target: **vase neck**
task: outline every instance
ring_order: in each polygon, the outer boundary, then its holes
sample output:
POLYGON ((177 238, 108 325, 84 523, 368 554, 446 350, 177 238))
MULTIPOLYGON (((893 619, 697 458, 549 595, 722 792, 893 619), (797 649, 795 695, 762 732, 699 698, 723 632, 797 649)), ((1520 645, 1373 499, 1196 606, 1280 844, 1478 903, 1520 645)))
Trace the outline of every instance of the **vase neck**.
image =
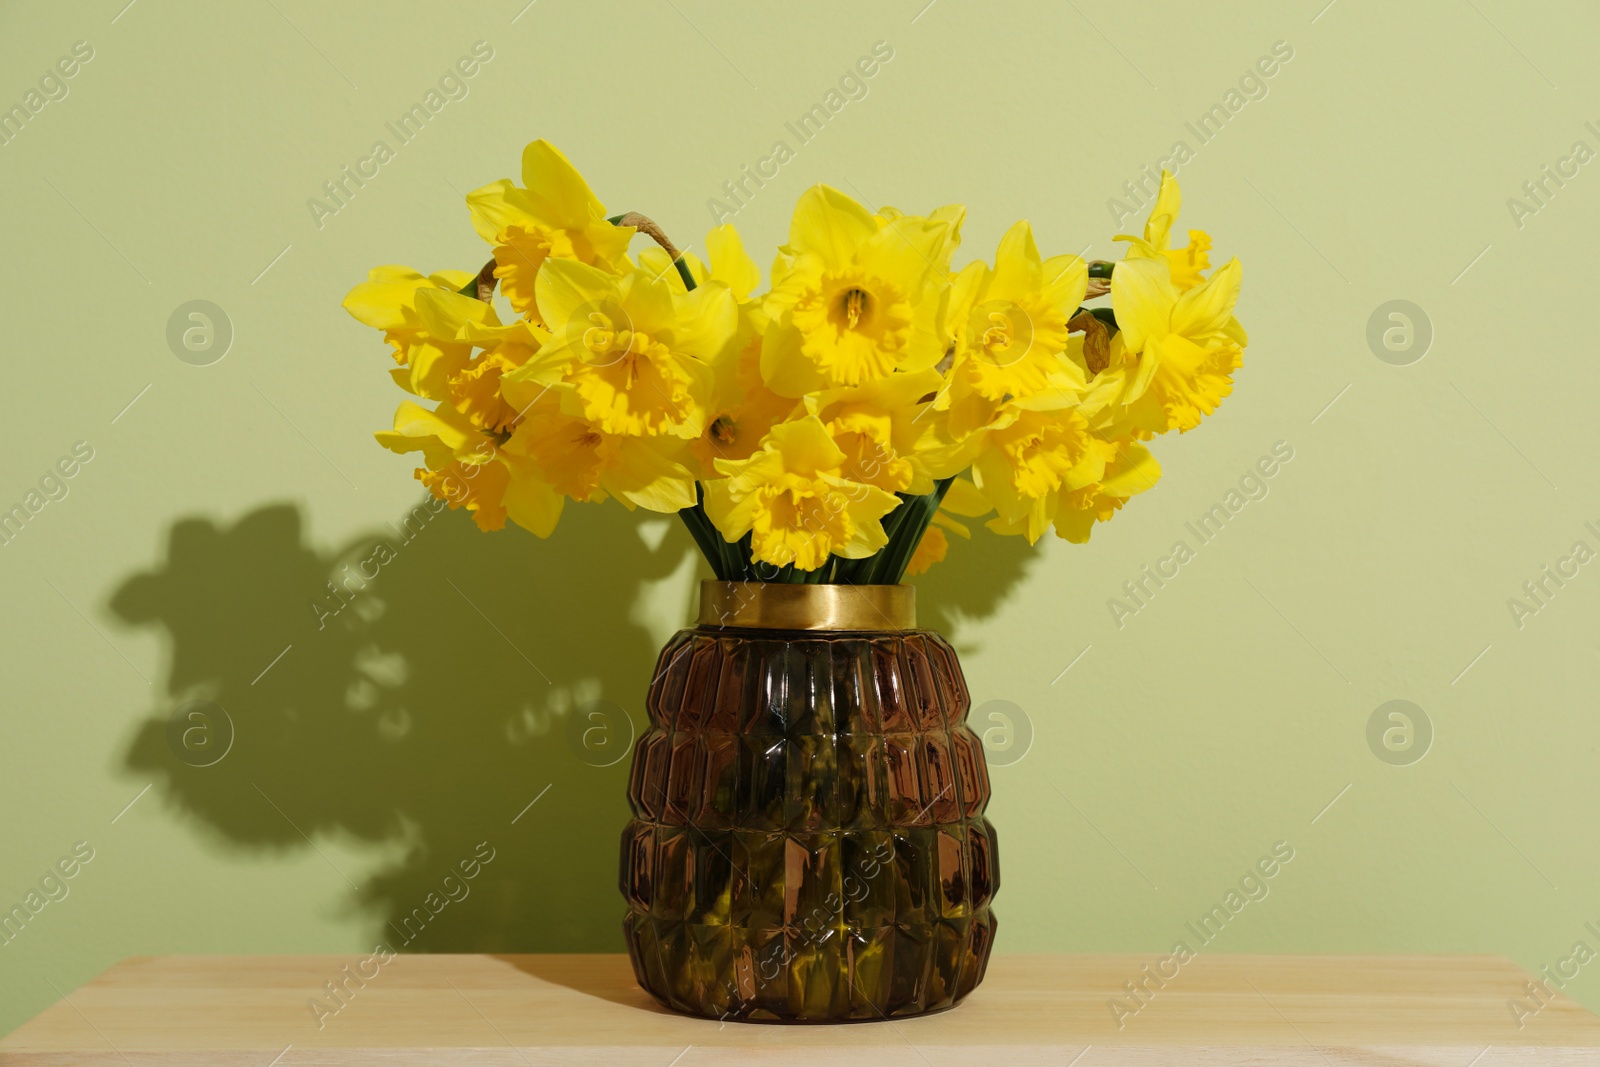
POLYGON ((847 632, 898 632, 916 628, 915 587, 908 585, 789 584, 706 580, 701 583, 699 624, 704 627, 847 632))

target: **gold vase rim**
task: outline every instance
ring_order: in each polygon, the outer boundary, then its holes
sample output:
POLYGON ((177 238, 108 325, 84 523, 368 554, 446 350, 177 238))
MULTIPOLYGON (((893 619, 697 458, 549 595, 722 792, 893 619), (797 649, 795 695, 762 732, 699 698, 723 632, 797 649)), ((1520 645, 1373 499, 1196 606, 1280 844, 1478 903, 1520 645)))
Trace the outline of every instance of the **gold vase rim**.
POLYGON ((890 632, 915 629, 915 586, 904 585, 795 584, 706 580, 701 583, 699 623, 702 627, 842 632, 890 632))

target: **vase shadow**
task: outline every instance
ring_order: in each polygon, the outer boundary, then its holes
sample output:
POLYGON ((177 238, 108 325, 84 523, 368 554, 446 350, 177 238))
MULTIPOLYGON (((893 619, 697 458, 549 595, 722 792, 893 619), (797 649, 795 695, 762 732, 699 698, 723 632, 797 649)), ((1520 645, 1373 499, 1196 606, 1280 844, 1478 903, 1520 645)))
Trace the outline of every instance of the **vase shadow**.
POLYGON ((559 985, 590 997, 657 1015, 674 1016, 678 1014, 663 1006, 636 983, 630 963, 625 960, 608 959, 574 960, 534 954, 495 954, 495 958, 521 972, 548 983, 559 985))
MULTIPOLYGON (((621 952, 623 900, 615 888, 631 743, 647 722, 643 701, 662 638, 638 619, 641 590, 692 565, 707 575, 688 534, 671 516, 569 505, 555 536, 542 541, 516 528, 482 534, 464 513, 418 507, 407 520, 329 548, 313 542, 297 506, 269 503, 227 523, 194 516, 173 522, 162 562, 121 582, 110 598, 111 614, 129 626, 156 628, 166 636, 170 664, 153 705, 134 729, 122 761, 130 777, 151 782, 169 810, 217 849, 260 854, 318 852, 343 911, 367 921, 370 936, 398 951, 540 953, 621 952)), ((962 622, 992 614, 1028 566, 1032 550, 1020 539, 975 533, 983 543, 955 542, 949 559, 918 579, 923 625, 955 636, 962 622)), ((663 1011, 630 980, 618 1002, 663 1011)))
POLYGON ((659 643, 632 615, 642 584, 675 573, 694 546, 667 516, 571 506, 556 537, 544 542, 517 529, 482 534, 463 513, 418 508, 410 522, 325 550, 309 542, 299 510, 287 504, 262 506, 229 525, 188 517, 171 526, 165 562, 121 583, 110 608, 125 623, 164 630, 171 647, 163 695, 132 737, 123 761, 128 771, 154 783, 170 807, 223 846, 258 852, 319 850, 347 907, 371 922, 371 936, 406 951, 618 951, 623 905, 614 888, 631 738, 646 723, 642 702, 659 643), (372 853, 335 866, 317 840, 372 853))

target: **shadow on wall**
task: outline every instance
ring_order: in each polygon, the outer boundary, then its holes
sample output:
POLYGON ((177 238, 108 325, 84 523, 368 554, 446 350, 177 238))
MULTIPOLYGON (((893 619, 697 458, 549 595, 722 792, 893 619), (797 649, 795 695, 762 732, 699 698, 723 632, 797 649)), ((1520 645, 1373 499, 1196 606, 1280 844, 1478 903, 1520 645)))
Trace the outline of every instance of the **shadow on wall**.
MULTIPOLYGON (((656 641, 633 617, 642 584, 673 574, 695 548, 676 521, 659 538, 645 525, 662 517, 610 507, 568 507, 556 536, 544 542, 517 529, 481 534, 464 514, 419 507, 412 522, 326 552, 309 543, 299 510, 287 504, 263 506, 226 527, 198 517, 173 524, 164 564, 124 581, 110 603, 120 620, 165 629, 171 648, 165 698, 138 728, 124 762, 203 830, 247 851, 306 850, 328 839, 373 847, 376 872, 342 870, 351 910, 372 922, 371 936, 401 951, 620 952, 622 903, 616 887, 619 833, 626 821, 627 746, 646 723, 643 699, 658 652, 656 641)), ((919 579, 924 625, 950 633, 961 619, 990 615, 1033 555, 1024 542, 980 534, 983 544, 953 544, 950 559, 919 579)))
POLYGON ((1045 541, 1032 547, 1021 536, 998 536, 983 528, 980 520, 966 520, 973 534, 970 541, 952 535, 947 558, 911 581, 917 586, 918 626, 938 631, 949 639, 961 655, 975 650, 975 646, 962 639, 963 622, 986 618, 994 614, 1044 549, 1045 541))

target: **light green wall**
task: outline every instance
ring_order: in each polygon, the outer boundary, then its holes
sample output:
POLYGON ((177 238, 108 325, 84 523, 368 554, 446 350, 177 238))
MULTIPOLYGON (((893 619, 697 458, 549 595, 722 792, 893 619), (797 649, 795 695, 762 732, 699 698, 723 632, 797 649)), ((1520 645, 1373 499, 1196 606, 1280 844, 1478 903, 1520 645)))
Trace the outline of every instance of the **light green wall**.
MULTIPOLYGON (((1234 397, 1197 433, 1156 443, 1166 478, 1085 547, 979 538, 929 577, 925 611, 961 646, 975 699, 1023 707, 1037 735, 1025 759, 992 773, 1003 856, 1001 951, 1165 951, 1278 840, 1295 856, 1207 951, 1505 953, 1533 969, 1561 958, 1600 915, 1595 703, 1600 566, 1586 566, 1519 629, 1506 601, 1580 540, 1600 550, 1592 319, 1600 166, 1588 165, 1519 226, 1506 201, 1581 140, 1600 150, 1593 5, 1450 0, 1138 5, 933 3, 808 5, 785 16, 688 0, 621 5, 513 0, 471 5, 258 3, 98 0, 0 12, 0 105, 8 107, 80 39, 95 55, 1 154, 6 417, 0 421, 0 504, 9 507, 80 440, 95 456, 1 553, 0 903, 10 906, 80 840, 95 856, 0 956, 0 1031, 121 957, 142 953, 365 951, 486 839, 496 857, 412 947, 427 950, 619 950, 614 866, 626 771, 587 767, 566 743, 572 707, 603 698, 639 713, 655 647, 687 616, 693 572, 682 532, 608 508, 573 508, 554 539, 478 534, 456 513, 431 521, 359 602, 319 633, 307 604, 329 573, 418 500, 409 464, 372 443, 398 401, 381 344, 337 305, 370 264, 473 269, 486 258, 457 194, 515 171, 522 144, 542 135, 565 149, 615 210, 647 210, 685 244, 699 243, 721 184, 786 139, 798 154, 735 220, 757 250, 781 240, 795 196, 816 181, 908 209, 968 203, 967 251, 986 255, 1009 223, 1028 216, 1046 250, 1116 256, 1108 198, 1185 139, 1184 218, 1246 264, 1241 315, 1253 337, 1234 397), (318 228, 305 204, 480 39, 495 57, 345 208, 318 228), (1106 602, 1159 558, 1279 440, 1294 458, 1121 629, 1106 602), (219 700, 238 726, 229 755, 205 770, 178 764, 163 738, 166 715, 195 696, 219 700), (236 336, 220 363, 192 367, 168 350, 167 318, 193 298, 225 308, 236 336), (1422 762, 1393 767, 1368 749, 1368 716, 1391 698, 1423 707, 1436 734, 1422 762), (1368 349, 1367 318, 1392 298, 1425 308, 1436 336, 1421 362, 1393 367, 1368 349), (895 55, 814 141, 801 146, 784 129, 880 39, 895 55), (1185 130, 1280 40, 1294 55, 1209 145, 1185 130)), ((1594 967, 1567 990, 1600 1007, 1594 967)))

